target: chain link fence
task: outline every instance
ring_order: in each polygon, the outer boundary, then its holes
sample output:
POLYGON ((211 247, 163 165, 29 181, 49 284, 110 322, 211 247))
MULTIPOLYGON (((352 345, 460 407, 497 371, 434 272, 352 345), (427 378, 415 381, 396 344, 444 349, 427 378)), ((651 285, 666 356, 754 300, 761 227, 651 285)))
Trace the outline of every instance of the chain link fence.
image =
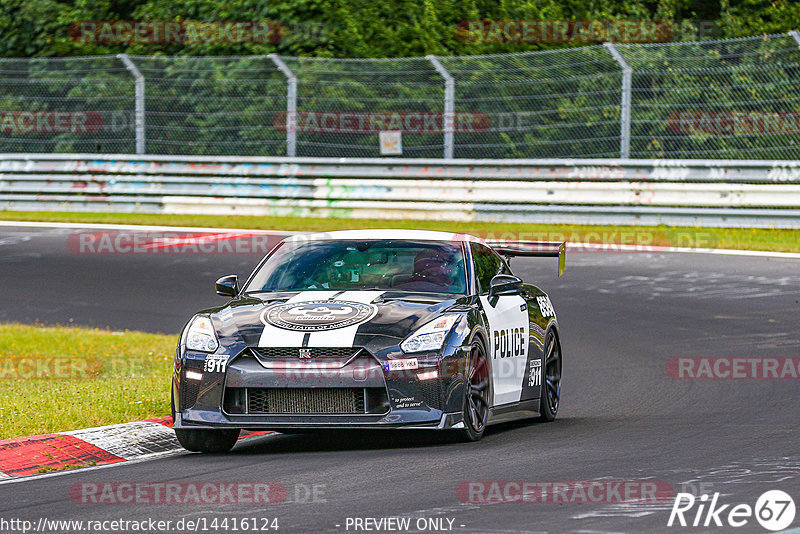
POLYGON ((327 157, 381 157, 380 132, 399 132, 402 156, 426 158, 566 158, 797 159, 800 136, 800 36, 794 33, 734 40, 642 45, 610 45, 502 55, 384 59, 329 59, 268 56, 228 57, 167 57, 117 56, 47 59, 0 59, 0 152, 56 152, 327 157))

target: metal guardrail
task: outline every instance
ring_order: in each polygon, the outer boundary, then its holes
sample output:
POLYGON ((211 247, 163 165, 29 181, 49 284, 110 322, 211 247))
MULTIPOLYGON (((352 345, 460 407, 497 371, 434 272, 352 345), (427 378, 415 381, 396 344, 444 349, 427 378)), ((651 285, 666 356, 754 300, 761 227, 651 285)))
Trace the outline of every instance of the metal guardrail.
POLYGON ((0 154, 0 208, 10 210, 47 210, 322 216, 395 219, 400 218, 537 223, 683 225, 800 228, 800 162, 774 161, 577 159, 573 160, 461 160, 301 158, 160 156, 77 154, 0 154))
MULTIPOLYGON (((259 55, 220 57, 118 55, 52 58, 0 58, 0 152, 69 153, 73 152, 324 157, 378 157, 382 153, 381 132, 401 132, 394 145, 405 157, 422 158, 703 158, 795 160, 797 154, 800 114, 796 77, 800 64, 800 39, 797 32, 722 40, 613 44, 491 55, 340 59, 259 55)), ((478 37, 470 29, 462 38, 478 37)))

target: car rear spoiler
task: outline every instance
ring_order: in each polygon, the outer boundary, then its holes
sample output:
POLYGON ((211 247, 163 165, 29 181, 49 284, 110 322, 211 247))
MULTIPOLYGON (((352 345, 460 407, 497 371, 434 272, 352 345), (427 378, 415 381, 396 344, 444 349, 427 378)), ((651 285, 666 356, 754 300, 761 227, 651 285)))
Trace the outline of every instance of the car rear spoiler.
POLYGON ((565 270, 566 242, 561 242, 513 241, 490 241, 486 243, 500 254, 507 257, 558 257, 558 276, 561 276, 565 270))

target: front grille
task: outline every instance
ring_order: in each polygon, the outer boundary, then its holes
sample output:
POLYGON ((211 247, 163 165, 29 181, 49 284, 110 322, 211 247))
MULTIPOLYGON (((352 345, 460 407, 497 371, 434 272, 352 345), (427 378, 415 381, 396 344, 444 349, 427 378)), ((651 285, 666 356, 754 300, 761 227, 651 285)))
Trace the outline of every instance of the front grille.
POLYGON ((386 389, 378 387, 362 388, 243 388, 229 387, 224 391, 223 408, 226 413, 234 415, 261 414, 384 414, 389 412, 389 403, 386 389))
MULTIPOLYGON (((300 347, 258 347, 249 349, 257 356, 266 359, 298 359, 300 356, 300 347)), ((311 358, 326 358, 347 359, 355 355, 359 348, 347 347, 311 347, 302 349, 309 352, 311 358)))
POLYGON ((247 388, 249 414, 277 414, 281 413, 298 414, 365 414, 365 397, 364 388, 247 388))

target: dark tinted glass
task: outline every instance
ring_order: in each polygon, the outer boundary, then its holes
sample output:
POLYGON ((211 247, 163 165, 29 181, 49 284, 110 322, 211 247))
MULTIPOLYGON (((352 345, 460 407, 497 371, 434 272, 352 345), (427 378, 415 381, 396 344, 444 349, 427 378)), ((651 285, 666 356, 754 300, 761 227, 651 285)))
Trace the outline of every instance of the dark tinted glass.
POLYGON ((267 291, 347 290, 370 289, 453 293, 464 293, 466 289, 466 279, 462 249, 459 243, 450 243, 384 240, 342 241, 320 241, 285 243, 263 264, 245 290, 246 292, 267 291))
POLYGON ((503 261, 496 253, 486 246, 479 243, 471 242, 470 245, 476 272, 476 277, 479 284, 479 290, 481 294, 487 293, 489 288, 489 283, 494 276, 501 273, 508 274, 503 261))

